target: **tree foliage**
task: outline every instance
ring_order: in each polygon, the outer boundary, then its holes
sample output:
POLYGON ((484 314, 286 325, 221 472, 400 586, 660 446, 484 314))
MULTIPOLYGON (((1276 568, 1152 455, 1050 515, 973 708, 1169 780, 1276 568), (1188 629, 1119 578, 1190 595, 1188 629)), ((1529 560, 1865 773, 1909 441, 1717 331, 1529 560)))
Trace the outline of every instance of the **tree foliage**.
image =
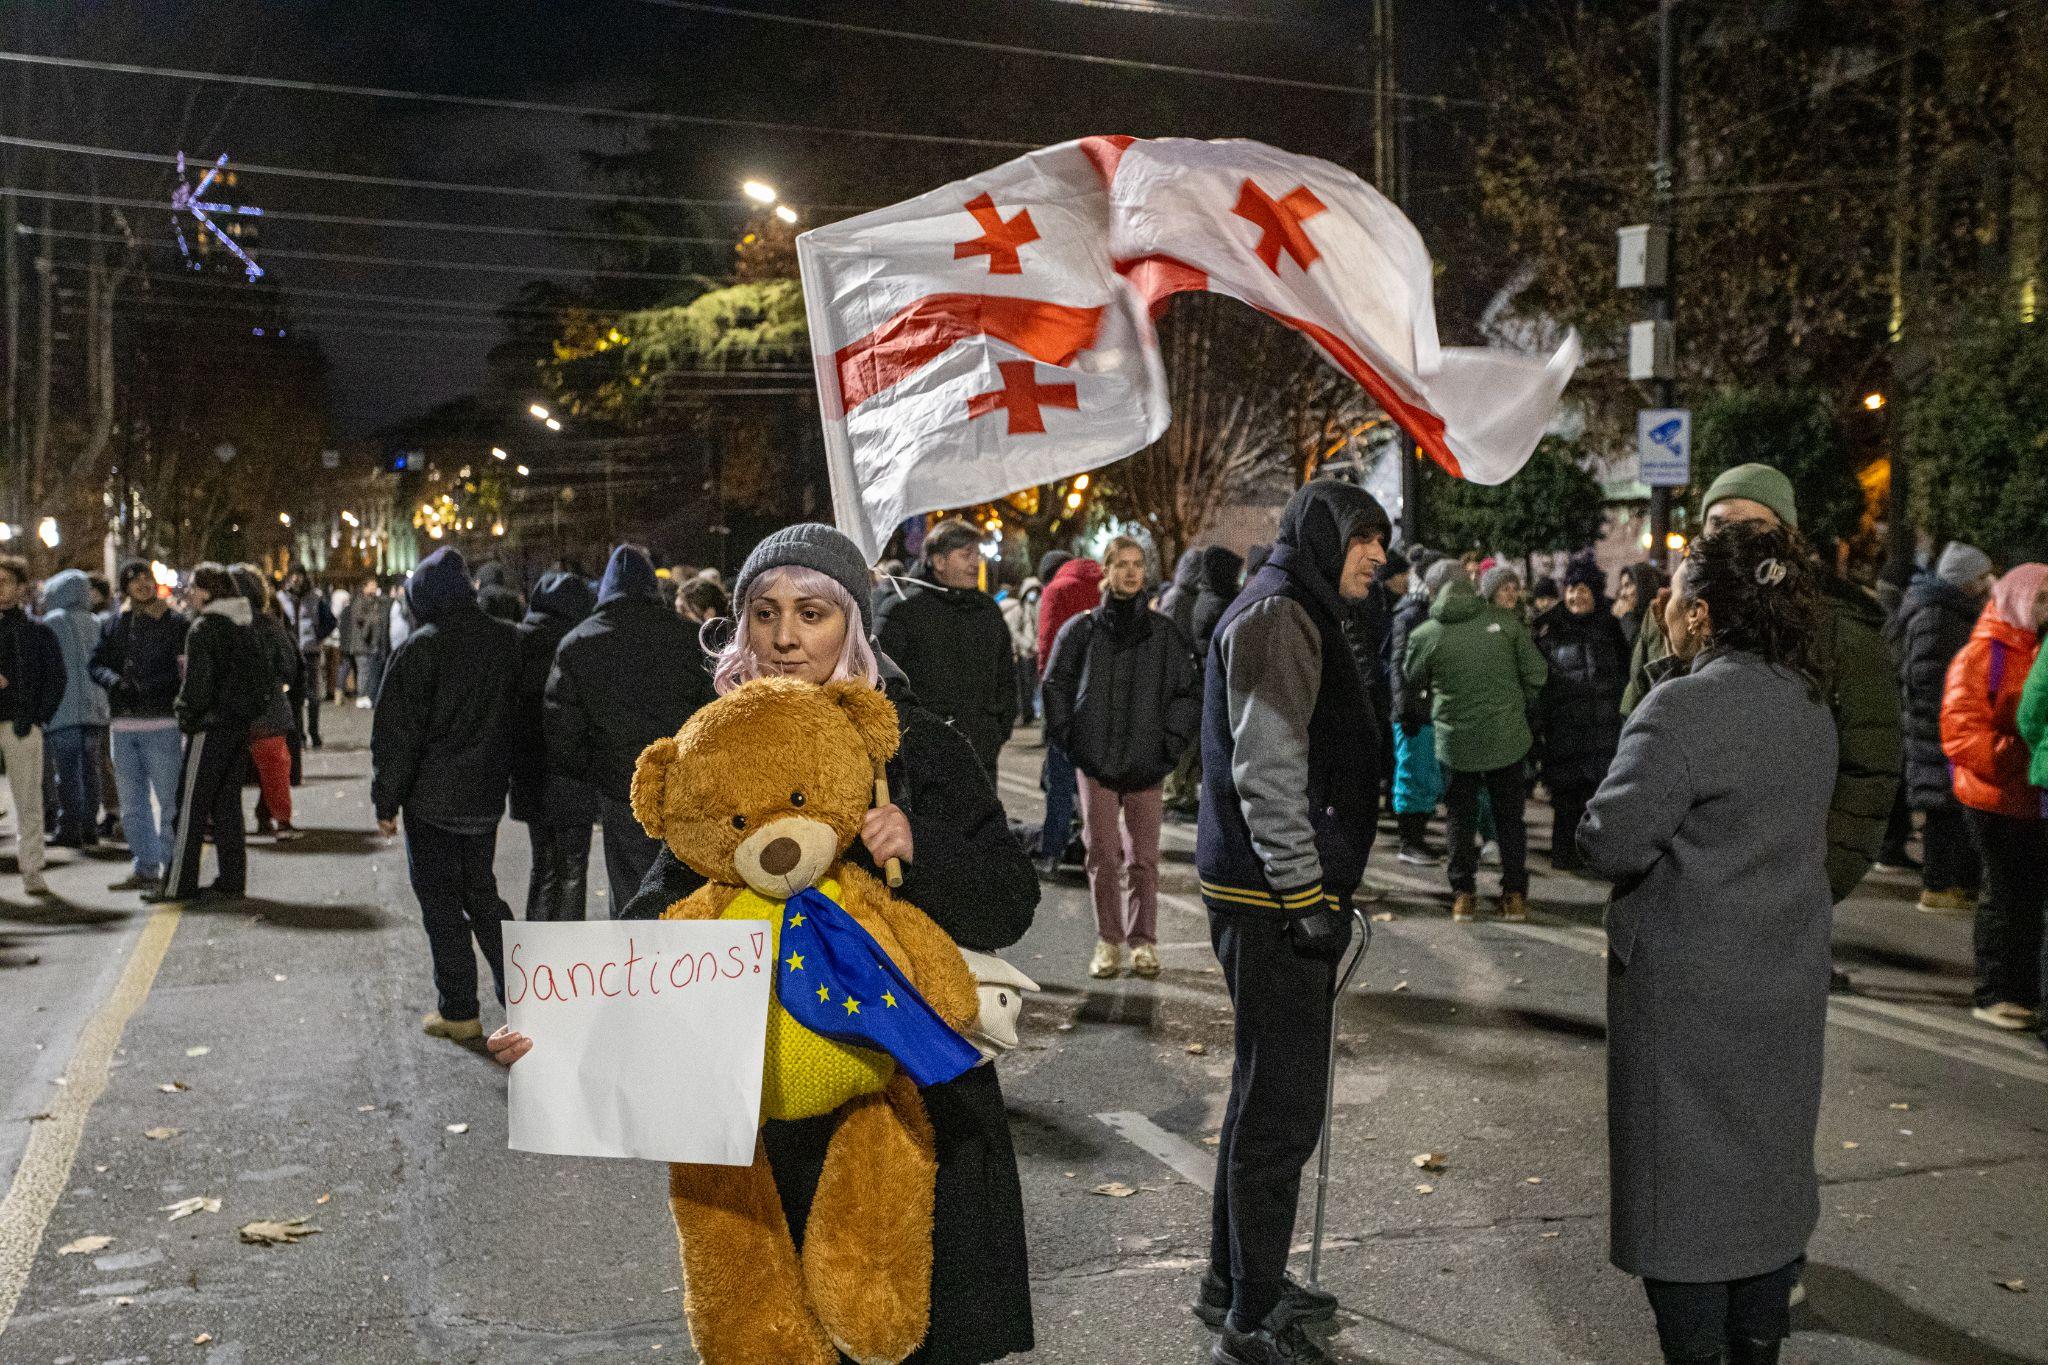
POLYGON ((1454 552, 1481 550, 1519 558, 1542 552, 1578 550, 1594 543, 1601 535, 1605 516, 1600 483, 1584 468, 1579 443, 1554 436, 1542 439, 1524 468, 1504 485, 1484 486, 1458 479, 1430 464, 1425 471, 1426 540, 1434 547, 1454 552))
POLYGON ((1912 464, 1917 516, 1937 542, 1959 537, 2006 561, 2048 557, 2048 327, 1989 318, 1951 352, 1906 412, 1905 429, 1912 464))

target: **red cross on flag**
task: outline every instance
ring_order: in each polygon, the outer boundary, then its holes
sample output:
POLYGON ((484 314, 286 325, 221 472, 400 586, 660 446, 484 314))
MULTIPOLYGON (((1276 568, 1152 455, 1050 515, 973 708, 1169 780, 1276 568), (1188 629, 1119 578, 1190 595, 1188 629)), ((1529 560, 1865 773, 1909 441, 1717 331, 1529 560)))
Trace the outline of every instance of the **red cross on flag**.
POLYGON ((1548 359, 1486 348, 1443 347, 1438 342, 1427 247, 1399 209, 1348 170, 1253 142, 1100 137, 1050 147, 908 202, 802 234, 798 247, 822 404, 837 522, 874 560, 903 517, 981 501, 1109 464, 1158 438, 1170 416, 1151 318, 1173 293, 1200 288, 1235 297, 1307 335, 1332 363, 1359 383, 1446 470, 1477 483, 1503 483, 1522 467, 1550 420, 1580 354, 1575 335, 1548 359))

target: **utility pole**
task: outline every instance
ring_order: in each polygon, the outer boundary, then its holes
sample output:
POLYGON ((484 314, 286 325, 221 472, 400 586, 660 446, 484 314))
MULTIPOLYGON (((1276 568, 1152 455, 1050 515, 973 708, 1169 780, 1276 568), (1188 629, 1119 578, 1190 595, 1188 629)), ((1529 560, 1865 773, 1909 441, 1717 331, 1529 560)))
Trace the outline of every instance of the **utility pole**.
MULTIPOLYGON (((0 274, 0 308, 4 313, 4 381, 0 381, 0 443, 5 445, 6 473, 13 479, 23 459, 19 418, 20 321, 20 254, 17 203, 14 194, 0 195, 0 274)), ((10 519, 18 526, 22 519, 22 509, 17 498, 10 507, 10 519)))
MULTIPOLYGON (((1676 351, 1674 307, 1677 268, 1674 153, 1678 119, 1676 38, 1673 9, 1676 0, 1659 0, 1658 29, 1658 101, 1656 127, 1656 158, 1654 166, 1655 221, 1665 243, 1666 265, 1661 284, 1651 289, 1651 317, 1660 332, 1671 332, 1670 354, 1662 364, 1662 375, 1654 383, 1657 408, 1672 409, 1676 400, 1676 351)), ((1668 538, 1671 527, 1670 487, 1657 485, 1651 489, 1651 559, 1661 568, 1668 567, 1668 538)))

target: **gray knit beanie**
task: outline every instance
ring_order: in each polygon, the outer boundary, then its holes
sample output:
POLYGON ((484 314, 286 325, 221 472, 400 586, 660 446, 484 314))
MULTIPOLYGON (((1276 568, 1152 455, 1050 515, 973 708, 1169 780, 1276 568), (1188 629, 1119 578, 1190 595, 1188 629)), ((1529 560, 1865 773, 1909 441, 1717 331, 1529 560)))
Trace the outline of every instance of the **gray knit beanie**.
POLYGON ((1424 575, 1423 583, 1426 593, 1433 599, 1453 578, 1465 578, 1466 574, 1462 562, 1456 558, 1444 557, 1431 564, 1424 575))
POLYGON ((859 609, 863 635, 872 635, 871 604, 873 581, 865 558, 851 539, 835 528, 821 523, 800 523, 769 534, 751 551, 736 580, 732 597, 735 612, 744 611, 754 583, 763 573, 786 567, 803 567, 822 573, 843 587, 859 609))
POLYGON ((1975 592, 1980 588, 1983 577, 1992 570, 1992 562, 1983 551, 1960 541, 1951 541, 1940 556, 1935 569, 1936 578, 1966 592, 1975 592))
POLYGON ((1510 581, 1518 585, 1522 582, 1520 574, 1511 566, 1504 564, 1497 564, 1481 573, 1477 586, 1479 595, 1482 599, 1490 602, 1498 591, 1510 581))

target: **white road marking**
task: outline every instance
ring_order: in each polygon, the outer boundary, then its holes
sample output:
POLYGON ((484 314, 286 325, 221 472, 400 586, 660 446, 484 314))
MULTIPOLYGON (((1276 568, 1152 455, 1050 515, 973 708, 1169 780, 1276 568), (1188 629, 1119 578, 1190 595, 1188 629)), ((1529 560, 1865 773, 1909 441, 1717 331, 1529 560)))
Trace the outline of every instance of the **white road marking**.
POLYGON ((1121 1111, 1095 1114, 1095 1118, 1130 1143, 1162 1163, 1205 1192, 1214 1193, 1215 1155, 1179 1136, 1161 1128, 1143 1115, 1134 1112, 1121 1111))

